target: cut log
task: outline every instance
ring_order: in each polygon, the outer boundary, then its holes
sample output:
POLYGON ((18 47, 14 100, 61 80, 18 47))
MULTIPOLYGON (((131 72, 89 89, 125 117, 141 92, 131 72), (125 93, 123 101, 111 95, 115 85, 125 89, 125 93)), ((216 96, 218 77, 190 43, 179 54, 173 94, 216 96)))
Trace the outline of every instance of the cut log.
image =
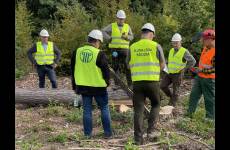
MULTIPOLYGON (((69 105, 69 104, 72 105, 76 97, 77 97, 73 90, 61 89, 57 89, 53 90, 49 89, 26 89, 16 88, 15 91, 15 103, 18 104, 30 104, 35 105, 37 104, 42 105, 46 105, 50 103, 52 101, 69 105)), ((132 106, 132 101, 126 97, 122 96, 123 95, 119 96, 119 94, 115 95, 108 91, 109 99, 109 104, 112 105, 119 105, 124 104, 130 106, 132 106)))
POLYGON ((126 112, 128 112, 126 111, 131 110, 131 108, 123 104, 121 104, 119 108, 119 112, 123 112, 121 113, 126 112))
POLYGON ((54 101, 60 103, 69 104, 73 104, 73 102, 76 97, 76 95, 73 90, 61 90, 39 89, 22 89, 16 88, 15 91, 15 103, 24 104, 39 104, 44 105, 48 104, 52 101, 54 101))
POLYGON ((171 115, 174 108, 173 106, 163 106, 165 107, 161 107, 160 110, 159 114, 162 115, 171 115))
POLYGON ((159 114, 161 117, 160 116, 161 121, 166 121, 172 118, 173 117, 173 113, 174 107, 172 106, 166 105, 168 106, 160 107, 160 111, 159 114))

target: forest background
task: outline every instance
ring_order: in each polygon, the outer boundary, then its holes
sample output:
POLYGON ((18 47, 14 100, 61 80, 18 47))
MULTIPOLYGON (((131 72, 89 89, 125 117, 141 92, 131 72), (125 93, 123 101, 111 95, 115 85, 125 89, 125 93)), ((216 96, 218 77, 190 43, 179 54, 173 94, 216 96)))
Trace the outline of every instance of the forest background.
MULTIPOLYGON (((27 55, 27 51, 35 42, 39 40, 39 32, 43 29, 47 29, 50 35, 49 40, 54 42, 62 52, 62 58, 56 70, 59 76, 70 76, 70 59, 73 51, 86 43, 87 34, 93 29, 101 29, 111 23, 116 21, 116 14, 117 10, 122 9, 125 11, 127 17, 126 21, 130 26, 134 35, 134 39, 131 44, 140 39, 140 30, 143 25, 148 22, 152 23, 155 27, 156 31, 156 36, 155 41, 159 43, 163 48, 165 56, 166 58, 171 45, 170 39, 174 33, 177 32, 181 34, 183 39, 183 47, 188 48, 193 55, 196 55, 200 53, 201 47, 200 43, 191 43, 193 36, 207 28, 215 28, 215 0, 16 0, 15 15, 16 24, 15 25, 15 37, 16 41, 15 45, 15 68, 16 78, 19 78, 27 74, 32 71, 32 65, 29 61, 27 55)), ((109 58, 108 42, 104 42, 101 49, 106 51, 109 58)))

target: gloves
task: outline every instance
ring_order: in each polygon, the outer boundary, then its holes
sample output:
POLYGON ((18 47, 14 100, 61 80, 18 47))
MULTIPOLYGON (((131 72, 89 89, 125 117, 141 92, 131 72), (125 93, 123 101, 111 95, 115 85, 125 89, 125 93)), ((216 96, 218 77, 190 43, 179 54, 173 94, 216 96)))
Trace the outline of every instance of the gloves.
POLYGON ((112 54, 113 57, 118 57, 118 53, 115 51, 113 51, 112 54))
POLYGON ((164 72, 168 74, 168 69, 166 65, 165 66, 163 70, 164 72))
POLYGON ((202 71, 198 68, 196 67, 191 67, 190 70, 194 73, 198 73, 202 71))

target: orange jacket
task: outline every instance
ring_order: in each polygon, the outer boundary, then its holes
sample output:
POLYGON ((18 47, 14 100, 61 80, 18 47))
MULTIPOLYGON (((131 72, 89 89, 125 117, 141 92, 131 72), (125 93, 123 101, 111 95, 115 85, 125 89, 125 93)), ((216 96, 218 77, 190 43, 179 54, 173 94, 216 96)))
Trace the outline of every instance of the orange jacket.
MULTIPOLYGON (((199 69, 201 69, 201 70, 205 68, 211 68, 213 67, 212 62, 212 60, 215 55, 215 48, 212 48, 207 51, 206 48, 204 48, 201 54, 200 60, 199 63, 199 69)), ((197 74, 199 75, 199 76, 203 78, 210 78, 215 79, 215 73, 208 74, 201 72, 197 74)))

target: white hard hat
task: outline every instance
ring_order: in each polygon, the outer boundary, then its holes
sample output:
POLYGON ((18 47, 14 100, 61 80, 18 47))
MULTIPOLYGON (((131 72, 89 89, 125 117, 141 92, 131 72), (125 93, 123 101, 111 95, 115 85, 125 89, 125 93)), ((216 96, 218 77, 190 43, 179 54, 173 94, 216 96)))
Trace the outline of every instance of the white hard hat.
POLYGON ((40 36, 43 36, 48 37, 49 35, 47 30, 43 29, 42 31, 41 29, 40 36))
POLYGON ((155 29, 153 25, 151 23, 148 23, 144 24, 144 26, 140 29, 147 29, 155 33, 155 29))
POLYGON ((103 35, 101 31, 99 30, 93 30, 87 35, 90 37, 101 41, 102 43, 103 41, 103 35))
POLYGON ((124 11, 123 10, 119 10, 116 15, 118 19, 119 18, 124 19, 126 18, 126 15, 124 11))
POLYGON ((171 41, 181 41, 182 39, 181 35, 179 33, 175 33, 172 38, 171 41))

